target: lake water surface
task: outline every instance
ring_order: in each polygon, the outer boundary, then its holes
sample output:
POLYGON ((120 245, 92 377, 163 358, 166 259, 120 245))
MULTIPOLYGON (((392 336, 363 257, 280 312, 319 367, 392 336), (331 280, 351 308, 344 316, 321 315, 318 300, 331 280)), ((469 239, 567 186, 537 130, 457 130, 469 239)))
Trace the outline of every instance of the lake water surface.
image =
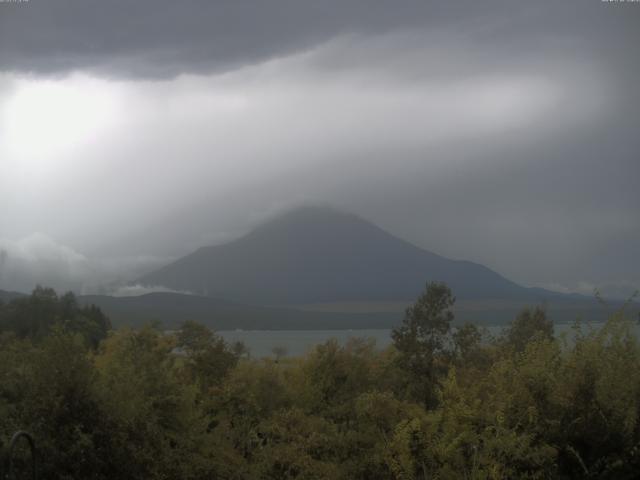
MULTIPOLYGON (((284 347, 288 356, 298 356, 303 355, 316 345, 324 342, 331 338, 335 338, 340 344, 344 344, 348 339, 353 337, 374 339, 378 347, 382 349, 391 344, 391 329, 369 329, 367 330, 256 330, 245 331, 241 330, 231 331, 221 331, 217 332, 228 342, 242 341, 249 349, 252 357, 260 357, 273 356, 272 350, 276 347, 284 347)), ((571 331, 572 324, 555 324, 555 331, 557 335, 571 331)), ((485 328, 491 336, 499 336, 504 326, 490 326, 485 328)), ((591 328, 600 328, 603 324, 590 323, 591 328)))

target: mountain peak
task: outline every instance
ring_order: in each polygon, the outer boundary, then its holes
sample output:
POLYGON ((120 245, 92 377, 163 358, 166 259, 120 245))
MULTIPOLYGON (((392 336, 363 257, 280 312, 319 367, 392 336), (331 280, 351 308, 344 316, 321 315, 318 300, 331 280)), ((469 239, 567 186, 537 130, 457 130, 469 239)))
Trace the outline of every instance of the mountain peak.
POLYGON ((243 237, 223 245, 206 247, 140 279, 140 284, 155 285, 241 302, 269 304, 289 304, 358 301, 372 302, 409 301, 417 297, 427 281, 445 281, 459 298, 510 298, 529 295, 526 290, 487 268, 470 262, 449 260, 400 239, 358 216, 325 206, 302 206, 286 212, 267 221, 243 237))
POLYGON ((373 226, 373 224, 354 214, 348 213, 331 206, 307 205, 303 205, 283 212, 270 218, 253 230, 253 232, 269 229, 307 228, 309 227, 316 228, 320 226, 329 227, 348 224, 368 224, 373 226))

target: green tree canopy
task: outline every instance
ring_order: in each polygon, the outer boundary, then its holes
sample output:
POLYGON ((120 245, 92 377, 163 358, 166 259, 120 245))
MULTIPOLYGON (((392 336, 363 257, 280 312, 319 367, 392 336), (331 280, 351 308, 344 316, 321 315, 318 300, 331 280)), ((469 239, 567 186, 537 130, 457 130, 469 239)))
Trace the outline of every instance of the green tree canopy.
POLYGON ((111 323, 107 316, 95 305, 80 306, 74 294, 70 292, 59 297, 53 289, 37 286, 30 296, 14 299, 6 304, 0 306, 0 332, 11 332, 20 338, 41 339, 47 336, 55 326, 60 327, 66 332, 73 334, 80 334, 92 348, 96 348, 101 340, 105 339, 111 327, 111 323))
POLYGON ((392 331, 392 336, 395 348, 399 351, 398 360, 402 369, 408 374, 408 388, 415 399, 423 402, 427 406, 433 406, 436 399, 435 394, 437 379, 443 372, 443 358, 450 355, 452 346, 450 337, 451 323, 454 318, 452 310, 455 300, 449 287, 442 282, 427 283, 424 293, 406 310, 405 317, 401 326, 392 331))

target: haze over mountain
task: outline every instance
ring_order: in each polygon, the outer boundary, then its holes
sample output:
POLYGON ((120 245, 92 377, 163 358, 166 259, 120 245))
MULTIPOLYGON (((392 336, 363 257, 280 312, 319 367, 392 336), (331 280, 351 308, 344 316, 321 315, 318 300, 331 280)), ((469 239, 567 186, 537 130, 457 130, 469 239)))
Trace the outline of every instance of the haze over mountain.
POLYGON ((414 300, 424 287, 426 281, 444 281, 451 287, 458 298, 467 300, 478 299, 526 300, 537 301, 562 296, 542 289, 524 288, 486 267, 469 261, 448 259, 418 247, 392 235, 360 217, 325 207, 302 207, 275 218, 236 240, 222 245, 205 247, 141 278, 139 282, 144 285, 159 286, 242 302, 277 305, 340 302, 401 302, 414 300))

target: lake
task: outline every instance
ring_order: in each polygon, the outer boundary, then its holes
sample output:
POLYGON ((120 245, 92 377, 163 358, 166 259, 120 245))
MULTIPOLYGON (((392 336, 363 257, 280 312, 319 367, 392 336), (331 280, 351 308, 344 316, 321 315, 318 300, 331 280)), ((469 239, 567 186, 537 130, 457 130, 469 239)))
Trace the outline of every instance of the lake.
MULTIPOLYGON (((374 338, 377 346, 382 349, 391 344, 391 329, 365 329, 363 330, 249 330, 221 331, 217 332, 228 342, 242 341, 249 349, 253 357, 259 357, 273 356, 272 349, 276 347, 285 347, 288 356, 299 356, 303 355, 316 345, 324 342, 331 338, 335 338, 340 344, 345 344, 349 338, 374 338)), ((558 335, 571 330, 572 324, 555 324, 555 331, 558 335)), ((497 336, 502 332, 503 326, 487 326, 486 329, 490 335, 497 336)), ((591 323, 592 327, 597 328, 601 327, 603 323, 591 323)))

